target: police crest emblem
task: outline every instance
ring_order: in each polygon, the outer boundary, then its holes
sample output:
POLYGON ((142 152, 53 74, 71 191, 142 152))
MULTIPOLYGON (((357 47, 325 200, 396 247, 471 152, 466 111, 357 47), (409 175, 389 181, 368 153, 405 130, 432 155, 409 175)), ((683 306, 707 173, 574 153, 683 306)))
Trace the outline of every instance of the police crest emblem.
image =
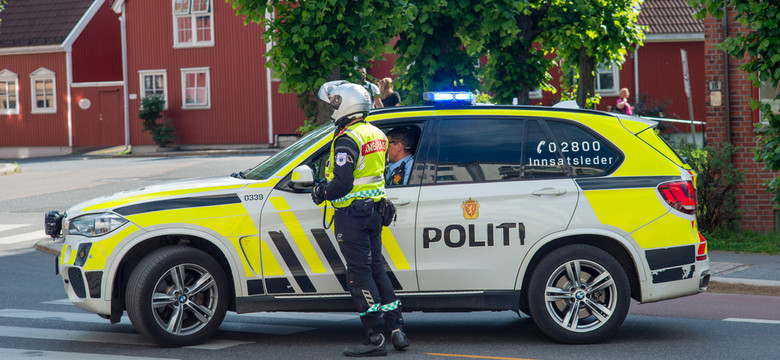
POLYGON ((347 158, 347 154, 345 153, 340 152, 336 154, 336 158, 335 161, 336 165, 340 166, 344 166, 346 164, 347 158))
POLYGON ((463 215, 466 220, 475 219, 479 216, 479 210, 478 210, 480 206, 477 201, 473 200, 470 198, 463 202, 461 206, 463 210, 463 215))

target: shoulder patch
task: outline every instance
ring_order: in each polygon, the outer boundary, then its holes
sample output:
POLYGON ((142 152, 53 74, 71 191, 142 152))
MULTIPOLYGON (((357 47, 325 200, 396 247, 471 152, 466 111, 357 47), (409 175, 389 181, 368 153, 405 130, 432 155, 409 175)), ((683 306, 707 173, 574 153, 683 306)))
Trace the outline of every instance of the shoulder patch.
POLYGON ((335 164, 339 166, 343 166, 346 164, 347 160, 347 153, 343 152, 338 152, 335 157, 335 164))

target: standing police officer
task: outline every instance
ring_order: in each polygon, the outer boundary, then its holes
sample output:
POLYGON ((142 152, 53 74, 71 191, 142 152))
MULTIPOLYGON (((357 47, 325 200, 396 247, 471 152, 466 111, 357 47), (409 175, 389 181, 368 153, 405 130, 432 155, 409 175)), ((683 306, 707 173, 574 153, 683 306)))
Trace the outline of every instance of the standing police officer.
POLYGON ((385 185, 384 176, 387 139, 383 132, 363 119, 368 113, 371 101, 368 93, 362 86, 342 81, 328 82, 320 89, 318 97, 331 104, 334 109, 333 118, 337 127, 336 134, 332 143, 326 172, 327 184, 320 184, 312 191, 312 199, 318 205, 326 200, 331 201, 335 209, 334 221, 335 233, 341 252, 347 262, 347 280, 350 293, 359 313, 367 337, 361 344, 344 349, 345 356, 385 356, 387 352, 384 332, 388 333, 395 350, 402 350, 410 345, 402 329, 401 304, 395 293, 384 267, 381 249, 382 218, 378 211, 381 202, 385 196, 385 185))

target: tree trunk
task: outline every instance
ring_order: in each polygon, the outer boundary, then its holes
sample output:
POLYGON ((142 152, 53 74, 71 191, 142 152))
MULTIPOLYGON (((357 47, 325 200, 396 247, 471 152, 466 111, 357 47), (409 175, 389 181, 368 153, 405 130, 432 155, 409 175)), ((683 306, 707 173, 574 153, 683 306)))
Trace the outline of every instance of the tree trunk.
POLYGON ((576 100, 578 105, 582 108, 586 108, 586 100, 595 94, 594 64, 593 59, 587 55, 587 51, 585 47, 581 47, 579 51, 579 57, 578 61, 579 67, 579 76, 577 98, 576 100))

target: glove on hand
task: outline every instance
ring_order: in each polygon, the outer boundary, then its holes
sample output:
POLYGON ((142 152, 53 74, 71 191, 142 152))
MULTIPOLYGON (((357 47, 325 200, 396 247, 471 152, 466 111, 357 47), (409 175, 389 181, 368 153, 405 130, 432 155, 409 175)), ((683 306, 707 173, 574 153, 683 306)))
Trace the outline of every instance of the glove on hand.
POLYGON ((313 202, 317 205, 318 205, 325 201, 325 195, 324 186, 323 184, 319 184, 313 188, 312 191, 311 195, 313 202))

